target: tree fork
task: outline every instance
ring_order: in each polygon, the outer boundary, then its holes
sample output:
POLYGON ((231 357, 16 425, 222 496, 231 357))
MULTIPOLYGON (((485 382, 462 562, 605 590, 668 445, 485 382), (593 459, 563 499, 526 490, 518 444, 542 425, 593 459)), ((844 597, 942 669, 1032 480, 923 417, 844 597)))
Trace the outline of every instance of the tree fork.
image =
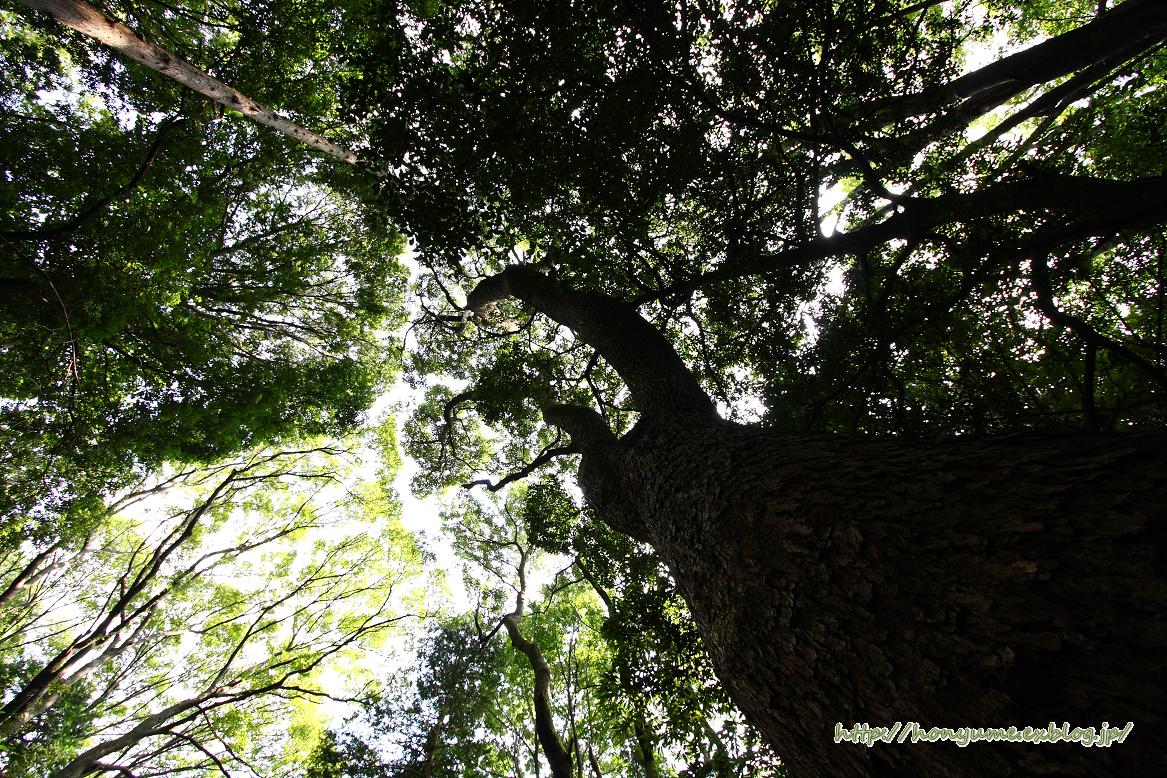
POLYGON ((1086 24, 987 65, 951 81, 909 96, 893 99, 883 105, 871 106, 866 116, 886 121, 894 117, 912 116, 937 110, 954 101, 958 104, 941 123, 947 128, 976 117, 1030 88, 1104 62, 1114 65, 1162 44, 1167 38, 1167 6, 1160 0, 1127 0, 1086 24))

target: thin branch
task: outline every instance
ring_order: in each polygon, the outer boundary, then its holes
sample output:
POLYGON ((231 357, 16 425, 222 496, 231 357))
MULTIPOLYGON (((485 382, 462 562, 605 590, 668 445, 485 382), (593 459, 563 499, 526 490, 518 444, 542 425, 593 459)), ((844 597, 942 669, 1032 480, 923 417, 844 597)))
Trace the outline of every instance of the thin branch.
POLYGON ((1067 313, 1058 308, 1053 297, 1049 275, 1048 259, 1043 255, 1034 255, 1031 259, 1031 279, 1037 302, 1037 307, 1050 321, 1079 335, 1086 342, 1108 350, 1129 362, 1143 372, 1163 389, 1167 391, 1167 373, 1119 342, 1100 333, 1086 321, 1072 314, 1067 313))
POLYGON ((562 438, 562 430, 557 430, 556 439, 528 464, 519 469, 508 474, 497 482, 493 482, 488 479, 479 479, 463 484, 463 489, 471 489, 476 486, 485 486, 489 492, 497 492, 509 484, 525 478, 554 459, 562 456, 579 453, 578 449, 573 443, 566 446, 555 446, 562 438))

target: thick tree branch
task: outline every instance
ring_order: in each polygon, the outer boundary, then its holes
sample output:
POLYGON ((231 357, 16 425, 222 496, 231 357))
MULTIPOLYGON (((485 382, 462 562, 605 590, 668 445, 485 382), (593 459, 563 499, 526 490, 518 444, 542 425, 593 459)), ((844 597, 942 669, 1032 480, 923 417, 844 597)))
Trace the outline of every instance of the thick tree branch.
POLYGON ((720 282, 782 270, 830 257, 861 254, 897 239, 916 243, 926 238, 939 226, 1008 214, 1050 212, 1069 216, 1033 231, 1026 244, 1047 250, 1071 240, 1129 229, 1136 229, 1167 220, 1167 177, 1161 176, 1124 181, 1078 176, 1040 175, 998 184, 968 193, 954 193, 926 199, 905 198, 898 212, 881 222, 847 232, 821 237, 772 253, 738 255, 714 269, 680 282, 655 296, 662 297, 684 295, 720 282))
POLYGON ((873 119, 886 123, 905 117, 936 111, 951 103, 958 104, 944 113, 938 125, 928 127, 930 133, 959 126, 1016 96, 1032 86, 1048 82, 1104 62, 1113 66, 1167 40, 1167 5, 1160 0, 1128 0, 1117 7, 1098 16, 1088 24, 1055 37, 948 82, 916 94, 892 100, 865 113, 864 122, 873 119))
POLYGON ((645 414, 663 417, 690 417, 709 419, 717 417, 713 403, 665 337, 628 304, 596 292, 572 290, 526 266, 515 266, 482 281, 467 297, 467 308, 481 318, 487 317, 493 304, 509 296, 513 296, 565 326, 600 353, 625 381, 639 409, 645 414))
POLYGON ((577 449, 586 456, 595 456, 609 450, 617 444, 618 440, 600 414, 590 409, 571 405, 549 405, 542 410, 545 421, 567 432, 572 437, 572 447, 577 449))

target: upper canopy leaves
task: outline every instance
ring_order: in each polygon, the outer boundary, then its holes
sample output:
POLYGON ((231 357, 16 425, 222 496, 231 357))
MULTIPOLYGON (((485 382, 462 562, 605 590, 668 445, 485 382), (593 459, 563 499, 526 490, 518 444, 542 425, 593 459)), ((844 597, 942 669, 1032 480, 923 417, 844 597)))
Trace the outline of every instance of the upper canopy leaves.
POLYGON ((1100 427, 1159 419, 1164 387, 1162 185, 1157 176, 1167 165, 1163 121, 1167 13, 1159 3, 1131 0, 1105 12, 1096 5, 877 3, 652 3, 570 6, 469 0, 419 8, 385 3, 349 52, 359 76, 348 82, 348 116, 367 128, 371 154, 388 170, 377 204, 416 237, 427 315, 419 325, 418 370, 468 381, 459 413, 475 406, 526 441, 539 404, 584 401, 625 430, 628 396, 581 340, 512 301, 470 330, 462 295, 509 264, 530 264, 565 289, 593 289, 632 303, 665 335, 724 411, 796 428, 932 434, 1055 424, 1100 427), (507 419, 492 405, 505 361, 511 396, 533 399, 507 419))

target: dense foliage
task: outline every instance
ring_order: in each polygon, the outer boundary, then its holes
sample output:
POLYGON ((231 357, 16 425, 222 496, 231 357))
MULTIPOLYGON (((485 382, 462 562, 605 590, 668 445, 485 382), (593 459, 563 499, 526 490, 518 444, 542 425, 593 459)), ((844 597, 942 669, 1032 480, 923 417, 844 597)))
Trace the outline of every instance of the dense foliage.
MULTIPOLYGON (((271 441, 351 430, 392 375, 398 360, 387 333, 401 324, 402 271, 395 258, 403 246, 397 232, 366 227, 354 199, 327 183, 328 171, 283 139, 231 118, 157 75, 126 67, 98 50, 4 10, 3 156, 2 257, 0 423, 7 441, 0 466, 7 473, 0 496, 4 544, 86 529, 103 495, 166 461, 205 462, 271 441)), ((242 79, 258 73, 254 86, 302 110, 323 110, 297 74, 318 52, 286 49, 285 71, 260 66, 246 42, 273 19, 249 10, 202 44, 201 60, 242 79), (247 64, 226 68, 237 57, 247 64)), ((161 12, 179 44, 208 26, 161 12)))
POLYGON ((344 170, 7 1, 0 5, 0 681, 0 768, 14 775, 253 771, 326 777, 538 773, 560 751, 576 775, 747 775, 781 769, 716 680, 678 590, 653 550, 606 527, 569 487, 578 449, 540 414, 552 402, 594 407, 617 435, 632 430, 639 412, 617 372, 572 332, 510 300, 483 318, 463 309, 471 288, 510 265, 531 265, 566 287, 593 289, 630 304, 663 332, 727 417, 784 429, 927 437, 1045 428, 1098 430, 1161 426, 1164 418, 1167 221, 1167 32, 1156 0, 1039 0, 549 3, 532 0, 268 0, 104 3, 139 33, 253 97, 357 150, 367 163, 344 170), (445 535, 465 564, 462 600, 414 631, 373 683, 358 661, 411 609, 424 614, 441 599, 432 587, 422 603, 394 601, 423 554, 400 529, 392 486, 397 442, 391 420, 374 435, 387 463, 377 475, 347 473, 333 438, 355 429, 401 367, 413 395, 402 446, 419 464, 414 491, 446 497, 445 535), (402 343, 405 233, 415 254, 417 315, 402 343), (363 706, 327 729, 316 703, 332 695, 363 706), (163 485, 183 495, 162 508, 163 485), (543 693, 538 656, 551 672, 543 693))
POLYGON ((366 122, 372 152, 389 168, 379 203, 418 240, 430 313, 415 369, 475 381, 470 392, 482 419, 526 438, 537 408, 501 400, 499 385, 518 386, 535 401, 591 395, 602 409, 622 405, 618 388, 583 348, 517 313, 501 326, 519 334, 479 331, 468 339, 451 310, 478 279, 517 261, 533 263, 565 281, 637 302, 670 337, 711 393, 732 412, 790 428, 926 434, 990 431, 1037 425, 1109 427, 1162 420, 1164 245, 1159 214, 1138 213, 1139 192, 1157 189, 1164 156, 1162 33, 1140 40, 1141 27, 1122 28, 1120 43, 1033 55, 1017 78, 984 68, 958 80, 969 51, 980 62, 1087 24, 1104 8, 1092 3, 679 3, 553 7, 538 3, 468 2, 382 7, 345 102, 351 118, 366 122), (1071 203, 1067 175, 1083 188, 1071 203), (1132 185, 1089 188, 1101 179, 1132 185), (823 239, 838 230, 852 238, 823 239))

